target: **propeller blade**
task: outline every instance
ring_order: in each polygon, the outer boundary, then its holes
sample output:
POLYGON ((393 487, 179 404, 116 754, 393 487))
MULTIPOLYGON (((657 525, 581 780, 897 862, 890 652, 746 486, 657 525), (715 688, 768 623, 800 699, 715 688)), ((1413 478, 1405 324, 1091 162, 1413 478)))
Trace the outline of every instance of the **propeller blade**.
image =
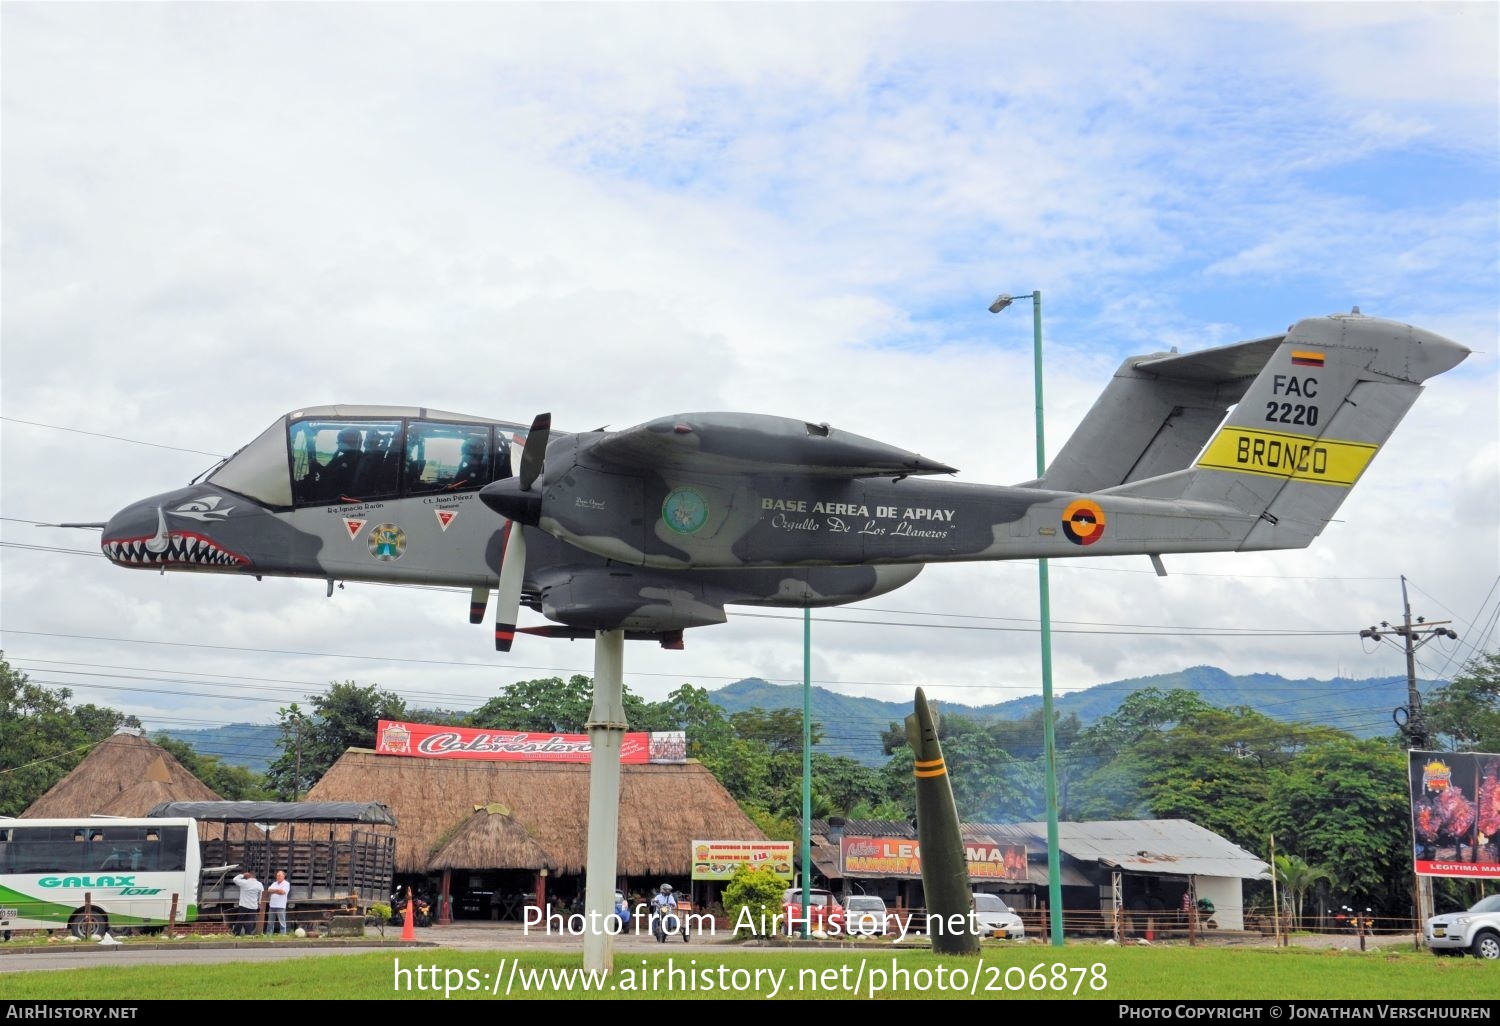
POLYGON ((483 623, 485 609, 488 602, 489 588, 481 586, 471 588, 470 621, 473 624, 483 623))
POLYGON ((529 490, 543 469, 545 454, 550 434, 551 417, 550 412, 536 415, 522 453, 519 476, 519 486, 522 491, 529 490))
POLYGON ((526 554, 523 526, 511 520, 505 528, 505 540, 496 599, 495 644, 497 651, 510 652, 515 636, 521 592, 525 569, 526 554))

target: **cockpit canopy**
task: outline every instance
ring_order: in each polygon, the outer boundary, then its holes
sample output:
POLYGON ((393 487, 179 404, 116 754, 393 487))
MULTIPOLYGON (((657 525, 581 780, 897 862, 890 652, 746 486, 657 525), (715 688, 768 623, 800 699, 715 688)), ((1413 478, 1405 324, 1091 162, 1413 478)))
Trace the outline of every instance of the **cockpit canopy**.
POLYGON ((275 508, 352 503, 414 496, 472 492, 492 481, 512 476, 511 444, 523 442, 528 429, 520 425, 413 407, 333 406, 300 410, 282 417, 208 476, 209 483, 275 508))

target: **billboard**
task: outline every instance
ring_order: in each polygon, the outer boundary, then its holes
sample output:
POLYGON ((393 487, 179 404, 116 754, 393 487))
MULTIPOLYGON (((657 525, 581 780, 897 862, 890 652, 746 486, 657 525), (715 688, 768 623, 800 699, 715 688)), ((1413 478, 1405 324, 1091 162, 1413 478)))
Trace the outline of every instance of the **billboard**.
MULTIPOLYGON (((508 731, 379 720, 375 750, 376 754, 408 757, 500 761, 589 762, 592 755, 589 736, 530 731, 508 731)), ((619 759, 622 764, 686 763, 685 732, 625 733, 619 759)))
POLYGON ((755 867, 768 866, 780 877, 789 882, 793 877, 793 841, 693 840, 692 844, 693 862, 692 880, 716 880, 727 883, 739 865, 747 863, 755 867))
POLYGON ((1500 852, 1495 835, 1500 832, 1500 754, 1430 752, 1413 750, 1408 753, 1415 871, 1417 875, 1471 878, 1500 878, 1500 852))
MULTIPOLYGON (((856 877, 921 878, 921 856, 919 843, 911 838, 846 836, 841 839, 841 859, 844 876, 856 877)), ((1024 845, 971 840, 965 839, 964 846, 969 878, 975 881, 1028 881, 1027 850, 1024 845)))

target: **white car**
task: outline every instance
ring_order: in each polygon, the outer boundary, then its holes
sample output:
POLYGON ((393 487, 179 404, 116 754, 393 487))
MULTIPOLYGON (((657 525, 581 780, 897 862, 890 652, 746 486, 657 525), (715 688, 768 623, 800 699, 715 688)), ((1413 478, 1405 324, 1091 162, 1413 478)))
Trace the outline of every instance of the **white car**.
POLYGON ((884 900, 878 896, 868 895, 850 895, 845 902, 845 917, 846 927, 851 936, 882 936, 887 932, 888 911, 884 900))
POLYGON ((998 895, 988 893, 974 892, 975 919, 981 936, 987 936, 1018 940, 1024 939, 1025 933, 1023 922, 998 895))
POLYGON ((1465 911, 1442 914, 1427 919, 1424 925, 1424 934, 1427 945, 1436 955, 1461 956, 1466 952, 1482 959, 1500 959, 1500 894, 1493 894, 1482 899, 1465 911))

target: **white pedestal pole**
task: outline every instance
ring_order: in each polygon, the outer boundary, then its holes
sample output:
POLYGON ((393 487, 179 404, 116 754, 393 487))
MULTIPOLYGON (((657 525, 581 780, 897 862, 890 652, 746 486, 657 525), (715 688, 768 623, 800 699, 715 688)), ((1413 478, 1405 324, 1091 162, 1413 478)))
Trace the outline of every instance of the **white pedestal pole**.
POLYGON ((623 630, 597 632, 592 706, 588 726, 591 748, 585 907, 587 919, 583 950, 585 972, 612 973, 614 940, 603 931, 607 916, 613 912, 617 862, 620 754, 627 725, 623 705, 623 630))

